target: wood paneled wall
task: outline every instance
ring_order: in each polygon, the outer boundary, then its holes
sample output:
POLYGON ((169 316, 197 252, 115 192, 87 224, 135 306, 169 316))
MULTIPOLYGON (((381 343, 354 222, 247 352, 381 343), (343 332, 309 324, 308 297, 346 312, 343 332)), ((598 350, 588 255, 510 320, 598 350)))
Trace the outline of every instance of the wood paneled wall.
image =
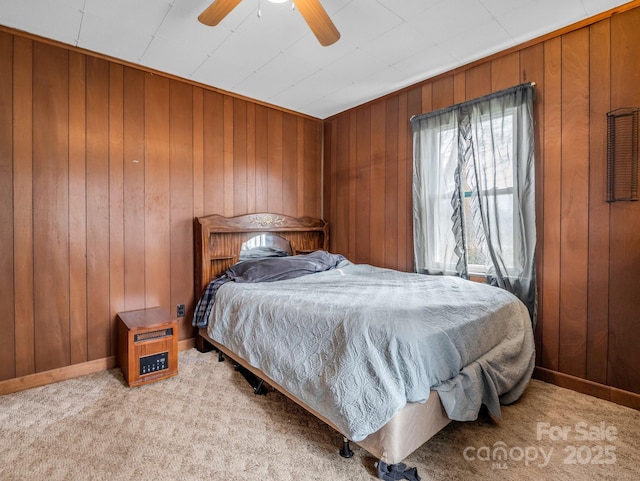
POLYGON ((189 315, 180 322, 180 339, 191 338, 190 313, 193 307, 193 217, 208 214, 236 215, 264 211, 321 217, 322 122, 195 85, 5 31, 0 31, 0 313, 0 381, 112 356, 116 353, 115 314, 120 311, 160 305, 175 315, 177 303, 189 305, 189 315))
POLYGON ((640 314, 637 309, 640 292, 640 203, 624 202, 610 204, 606 203, 606 112, 619 107, 640 107, 640 8, 635 8, 537 41, 446 74, 328 119, 324 125, 325 158, 324 215, 332 229, 330 249, 356 261, 409 271, 413 270, 411 179, 412 175, 412 141, 409 120, 412 115, 435 110, 524 82, 536 81, 535 121, 538 248, 537 252, 540 300, 537 334, 537 366, 552 373, 640 394, 640 365, 637 354, 640 343, 640 314))

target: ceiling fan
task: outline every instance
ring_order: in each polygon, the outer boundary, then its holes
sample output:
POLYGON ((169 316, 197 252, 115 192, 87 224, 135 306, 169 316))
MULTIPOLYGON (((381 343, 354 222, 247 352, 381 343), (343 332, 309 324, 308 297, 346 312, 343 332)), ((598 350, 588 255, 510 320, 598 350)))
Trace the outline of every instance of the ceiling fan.
MULTIPOLYGON (((340 38, 340 34, 323 7, 318 0, 292 0, 294 4, 322 46, 328 46, 334 43, 340 38)), ((198 16, 198 20, 202 23, 209 26, 215 26, 243 0, 216 0, 198 16)), ((274 3, 282 3, 287 0, 268 0, 274 3)))

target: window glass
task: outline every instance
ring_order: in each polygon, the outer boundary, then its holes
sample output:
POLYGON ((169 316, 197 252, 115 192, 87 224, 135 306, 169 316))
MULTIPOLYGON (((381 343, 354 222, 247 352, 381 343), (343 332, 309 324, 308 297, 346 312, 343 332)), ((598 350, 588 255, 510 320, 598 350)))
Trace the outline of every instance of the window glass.
MULTIPOLYGON (((496 161, 483 163, 484 169, 481 173, 485 178, 481 185, 495 186, 493 193, 496 197, 497 211, 488 210, 487 214, 490 218, 490 224, 496 225, 499 218, 502 226, 507 225, 512 228, 500 230, 500 238, 495 240, 502 246, 503 260, 507 269, 512 268, 514 264, 513 210, 514 206, 513 186, 514 181, 513 148, 513 112, 507 111, 492 116, 488 115, 480 122, 475 133, 479 150, 479 158, 492 158, 496 161)), ((473 190, 468 179, 475 174, 469 164, 465 162, 465 201, 464 216, 468 262, 470 274, 482 275, 486 274, 486 267, 489 263, 487 245, 482 236, 478 237, 478 230, 474 225, 472 204, 473 190)), ((482 222, 478 216, 477 222, 482 222)))

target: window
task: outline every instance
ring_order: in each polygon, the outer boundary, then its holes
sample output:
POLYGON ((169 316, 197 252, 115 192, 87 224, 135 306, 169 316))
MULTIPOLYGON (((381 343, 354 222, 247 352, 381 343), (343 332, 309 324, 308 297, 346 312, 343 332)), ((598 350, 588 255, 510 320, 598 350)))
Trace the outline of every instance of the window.
POLYGON ((535 307, 535 172, 532 111, 533 85, 526 84, 446 109, 415 117, 411 120, 414 136, 414 173, 413 182, 414 242, 416 271, 429 274, 458 275, 467 278, 471 274, 485 275, 487 281, 516 293, 528 305, 533 320, 535 307))

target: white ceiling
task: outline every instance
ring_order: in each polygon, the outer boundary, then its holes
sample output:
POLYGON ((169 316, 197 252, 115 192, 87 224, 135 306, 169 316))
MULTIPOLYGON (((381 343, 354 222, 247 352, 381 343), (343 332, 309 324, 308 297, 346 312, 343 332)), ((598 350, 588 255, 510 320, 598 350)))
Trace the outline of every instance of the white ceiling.
POLYGON ((0 24, 144 66, 274 105, 323 119, 378 97, 571 24, 627 2, 619 0, 322 0, 322 4, 341 33, 341 39, 330 47, 321 47, 299 13, 291 8, 291 3, 273 4, 265 0, 244 0, 217 27, 207 27, 197 22, 197 17, 213 0, 0 0, 0 24), (262 15, 257 15, 259 5, 262 15))

